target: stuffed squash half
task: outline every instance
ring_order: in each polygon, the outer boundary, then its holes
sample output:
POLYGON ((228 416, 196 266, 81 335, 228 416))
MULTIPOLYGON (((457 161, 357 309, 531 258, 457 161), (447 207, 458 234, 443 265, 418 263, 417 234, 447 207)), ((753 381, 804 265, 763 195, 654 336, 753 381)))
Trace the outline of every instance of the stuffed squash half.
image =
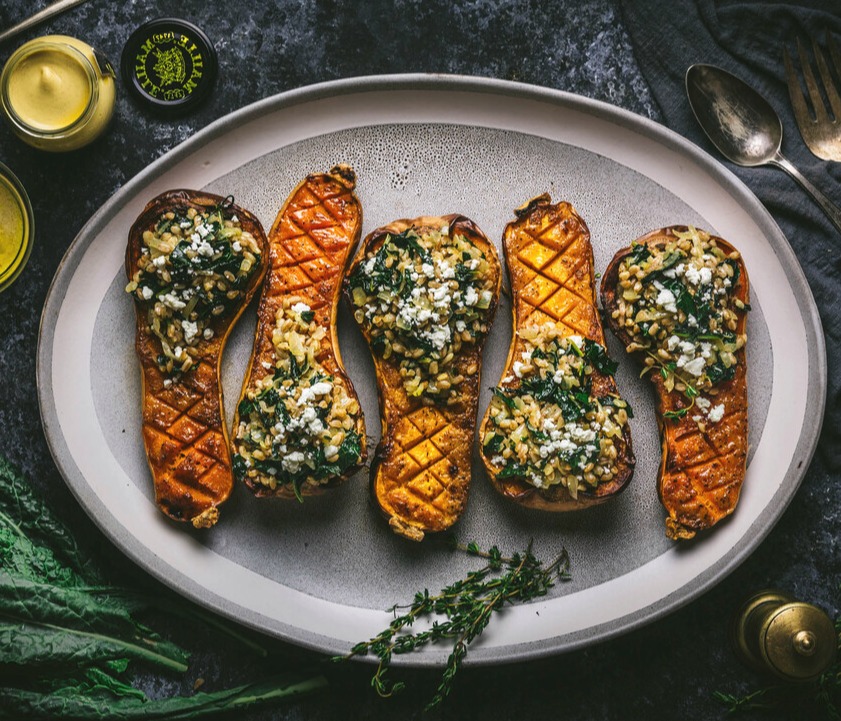
POLYGON ((163 193, 148 204, 130 229, 126 255, 127 291, 134 297, 136 314, 136 350, 142 370, 142 432, 158 505, 168 517, 200 527, 212 526, 218 518, 218 506, 228 498, 234 482, 219 376, 222 353, 231 329, 253 295, 265 273, 266 236, 257 218, 228 199, 200 191, 180 190, 163 193))
POLYGON ((308 175, 290 194, 278 214, 269 234, 270 267, 258 302, 258 324, 251 358, 234 421, 233 458, 235 474, 257 495, 299 499, 321 493, 353 475, 366 460, 365 424, 355 390, 343 367, 336 331, 336 319, 344 272, 361 235, 362 208, 354 192, 355 174, 349 166, 338 165, 326 173, 308 175))
POLYGON ((378 384, 382 434, 371 469, 371 485, 374 498, 394 533, 419 542, 427 533, 445 531, 457 521, 466 505, 471 474, 472 448, 476 421, 482 348, 497 306, 502 273, 495 248, 472 221, 458 214, 397 221, 368 234, 344 284, 356 319, 372 351, 378 384))
POLYGON ((643 363, 643 371, 651 380, 658 396, 657 413, 663 449, 658 481, 659 496, 667 511, 666 535, 673 539, 688 539, 719 522, 735 510, 745 473, 748 446, 746 340, 746 320, 749 307, 749 280, 741 255, 729 242, 692 227, 676 226, 651 232, 617 253, 604 274, 600 292, 610 327, 631 354, 643 363))
POLYGON ((599 504, 621 493, 631 479, 635 463, 628 422, 632 410, 619 395, 613 376, 616 366, 607 355, 595 297, 593 254, 587 226, 568 202, 552 204, 549 195, 544 193, 515 211, 517 218, 505 227, 503 245, 512 291, 513 335, 505 370, 479 429, 482 457, 493 486, 505 497, 527 507, 551 511, 576 510, 599 504))

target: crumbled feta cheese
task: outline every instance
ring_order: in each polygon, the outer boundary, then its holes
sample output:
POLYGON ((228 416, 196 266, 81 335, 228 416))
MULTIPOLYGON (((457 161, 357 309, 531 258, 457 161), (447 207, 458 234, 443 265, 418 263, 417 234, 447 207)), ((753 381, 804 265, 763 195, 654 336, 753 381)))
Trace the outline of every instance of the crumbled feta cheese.
POLYGON ((441 350, 451 338, 451 332, 448 325, 444 325, 444 326, 430 330, 423 335, 437 350, 441 350))
POLYGON ((705 366, 705 358, 699 356, 684 364, 683 368, 690 374, 695 377, 699 377, 703 373, 705 366))
POLYGON ((669 351, 673 351, 677 348, 680 343, 680 338, 672 334, 667 340, 667 348, 669 351))
POLYGON ((160 255, 152 260, 153 265, 157 268, 161 268, 165 266, 166 262, 166 256, 160 255))
POLYGON ((441 277, 447 280, 455 278, 455 271, 454 267, 450 264, 445 262, 440 262, 441 273, 441 277))
POLYGON ((338 455, 339 447, 331 444, 324 447, 324 454, 326 459, 329 459, 333 457, 338 455))
POLYGON ((707 285, 711 283, 712 277, 712 270, 708 267, 702 267, 699 272, 700 280, 700 285, 707 285))
POLYGON ((291 306, 291 310, 296 314, 300 314, 311 310, 310 306, 303 302, 299 302, 291 306))
POLYGON ((240 253, 242 250, 242 246, 239 240, 232 242, 232 250, 236 253, 240 253))
POLYGON ((465 305, 470 306, 475 306, 479 300, 479 296, 476 290, 473 286, 468 286, 468 287, 464 296, 464 301, 465 305))
POLYGON ((154 294, 150 287, 144 286, 141 290, 141 294, 144 300, 150 300, 154 294))
POLYGON ((693 285, 698 285, 700 281, 701 277, 699 270, 695 266, 691 265, 686 268, 685 277, 687 281, 693 285))
POLYGON ((674 295, 670 290, 661 287, 661 288, 656 299, 656 304, 665 310, 670 313, 677 313, 677 308, 675 303, 676 299, 674 295))
POLYGON ((705 411, 709 409, 712 403, 706 398, 702 396, 698 396, 695 401, 696 406, 702 411, 705 411))
POLYGON ((422 263, 421 270, 427 278, 431 279, 435 277, 434 265, 427 263, 422 263))
POLYGON ((514 361, 512 368, 514 375, 518 378, 522 378, 522 371, 524 364, 519 361, 514 361))
POLYGON ((713 423, 719 422, 723 417, 725 408, 723 404, 719 404, 710 409, 707 415, 708 419, 713 423))
POLYGON ((214 254, 214 250, 212 246, 206 241, 202 241, 198 246, 196 250, 199 255, 206 257, 210 257, 214 254))
POLYGON ((181 325, 184 335, 185 343, 191 344, 198 334, 198 328, 197 323, 185 319, 181 321, 181 325))
POLYGON ((301 393, 297 402, 297 406, 302 406, 319 397, 326 395, 332 391, 332 384, 325 381, 320 381, 307 388, 302 389, 301 393))
POLYGON ((206 328, 205 328, 203 332, 203 336, 205 340, 209 340, 214 337, 214 332, 212 328, 208 327, 206 328))
POLYGON ((301 466, 305 460, 305 457, 303 453, 299 451, 295 451, 283 457, 282 466, 284 470, 291 474, 295 474, 300 470, 301 466))
POLYGON ((161 297, 161 302, 165 305, 173 310, 178 311, 183 309, 186 307, 186 303, 178 299, 172 292, 166 294, 161 297))

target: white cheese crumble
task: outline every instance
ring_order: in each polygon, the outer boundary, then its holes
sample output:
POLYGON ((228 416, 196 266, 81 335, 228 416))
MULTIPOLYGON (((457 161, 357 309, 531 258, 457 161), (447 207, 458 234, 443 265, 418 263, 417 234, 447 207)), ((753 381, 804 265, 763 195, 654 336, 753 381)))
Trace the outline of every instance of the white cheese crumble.
POLYGON ((297 473, 305 460, 305 457, 303 453, 299 451, 294 451, 286 456, 282 461, 282 466, 284 470, 293 475, 297 473))
POLYGON ((725 409, 723 404, 719 404, 710 409, 707 415, 708 419, 713 423, 717 423, 723 418, 725 409))
POLYGON ((181 320, 181 326, 184 333, 184 339, 187 344, 191 344, 198 334, 198 327, 197 323, 186 320, 181 320))
POLYGON ((668 289, 657 283, 659 292, 655 302, 659 306, 669 313, 677 313, 677 308, 675 303, 676 299, 673 293, 668 289))
POLYGON ((302 406, 318 398, 328 394, 332 391, 332 384, 326 381, 320 381, 310 386, 303 389, 297 402, 297 406, 302 406))
POLYGON ((298 302, 291 306, 291 309, 294 313, 299 314, 310 311, 311 310, 310 306, 303 302, 298 302))

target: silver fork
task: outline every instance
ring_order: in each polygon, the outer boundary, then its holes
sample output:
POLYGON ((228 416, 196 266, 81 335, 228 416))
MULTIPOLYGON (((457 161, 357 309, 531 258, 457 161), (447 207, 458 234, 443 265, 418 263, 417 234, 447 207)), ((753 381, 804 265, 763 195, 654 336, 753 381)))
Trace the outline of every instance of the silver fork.
MULTIPOLYGON (((814 155, 826 160, 841 161, 841 99, 829 67, 820 48, 814 38, 811 39, 812 51, 821 80, 824 93, 829 105, 827 109, 807 54, 798 37, 797 47, 801 70, 812 108, 810 112, 788 49, 784 47, 784 61, 789 93, 796 121, 804 141, 814 155)), ((841 55, 835 42, 827 29, 826 36, 826 46, 837 76, 841 80, 841 55)))

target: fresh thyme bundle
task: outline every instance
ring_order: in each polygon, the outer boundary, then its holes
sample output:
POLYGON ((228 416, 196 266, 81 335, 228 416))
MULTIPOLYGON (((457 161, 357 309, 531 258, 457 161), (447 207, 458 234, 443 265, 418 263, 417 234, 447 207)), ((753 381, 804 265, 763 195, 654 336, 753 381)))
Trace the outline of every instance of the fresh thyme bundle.
MULTIPOLYGON (((161 605, 159 601, 138 592, 107 584, 98 568, 20 476, 0 456, 0 701, 0 719, 193 719, 224 711, 242 710, 322 688, 327 682, 320 676, 284 676, 211 693, 203 693, 152 700, 131 685, 125 674, 131 661, 141 661, 150 667, 170 672, 185 672, 189 658, 187 652, 136 620, 139 613, 161 605)), ((173 597, 166 601, 165 614, 198 616, 218 629, 236 635, 230 628, 173 597)))
POLYGON ((426 710, 437 707, 449 694, 456 674, 468 651, 469 644, 483 632, 494 613, 508 605, 530 601, 547 594, 557 580, 568 580, 570 558, 565 550, 547 567, 532 554, 531 542, 524 552, 504 557, 496 546, 485 552, 473 543, 459 549, 487 560, 486 565, 443 589, 436 595, 430 595, 428 590, 416 593, 412 603, 393 606, 394 620, 375 638, 355 645, 347 655, 335 657, 336 662, 371 653, 380 660, 371 682, 380 697, 388 697, 403 689, 405 684, 387 677, 393 655, 409 653, 431 643, 452 641, 453 647, 436 693, 426 710), (407 631, 418 619, 435 619, 429 629, 412 633, 407 631))

